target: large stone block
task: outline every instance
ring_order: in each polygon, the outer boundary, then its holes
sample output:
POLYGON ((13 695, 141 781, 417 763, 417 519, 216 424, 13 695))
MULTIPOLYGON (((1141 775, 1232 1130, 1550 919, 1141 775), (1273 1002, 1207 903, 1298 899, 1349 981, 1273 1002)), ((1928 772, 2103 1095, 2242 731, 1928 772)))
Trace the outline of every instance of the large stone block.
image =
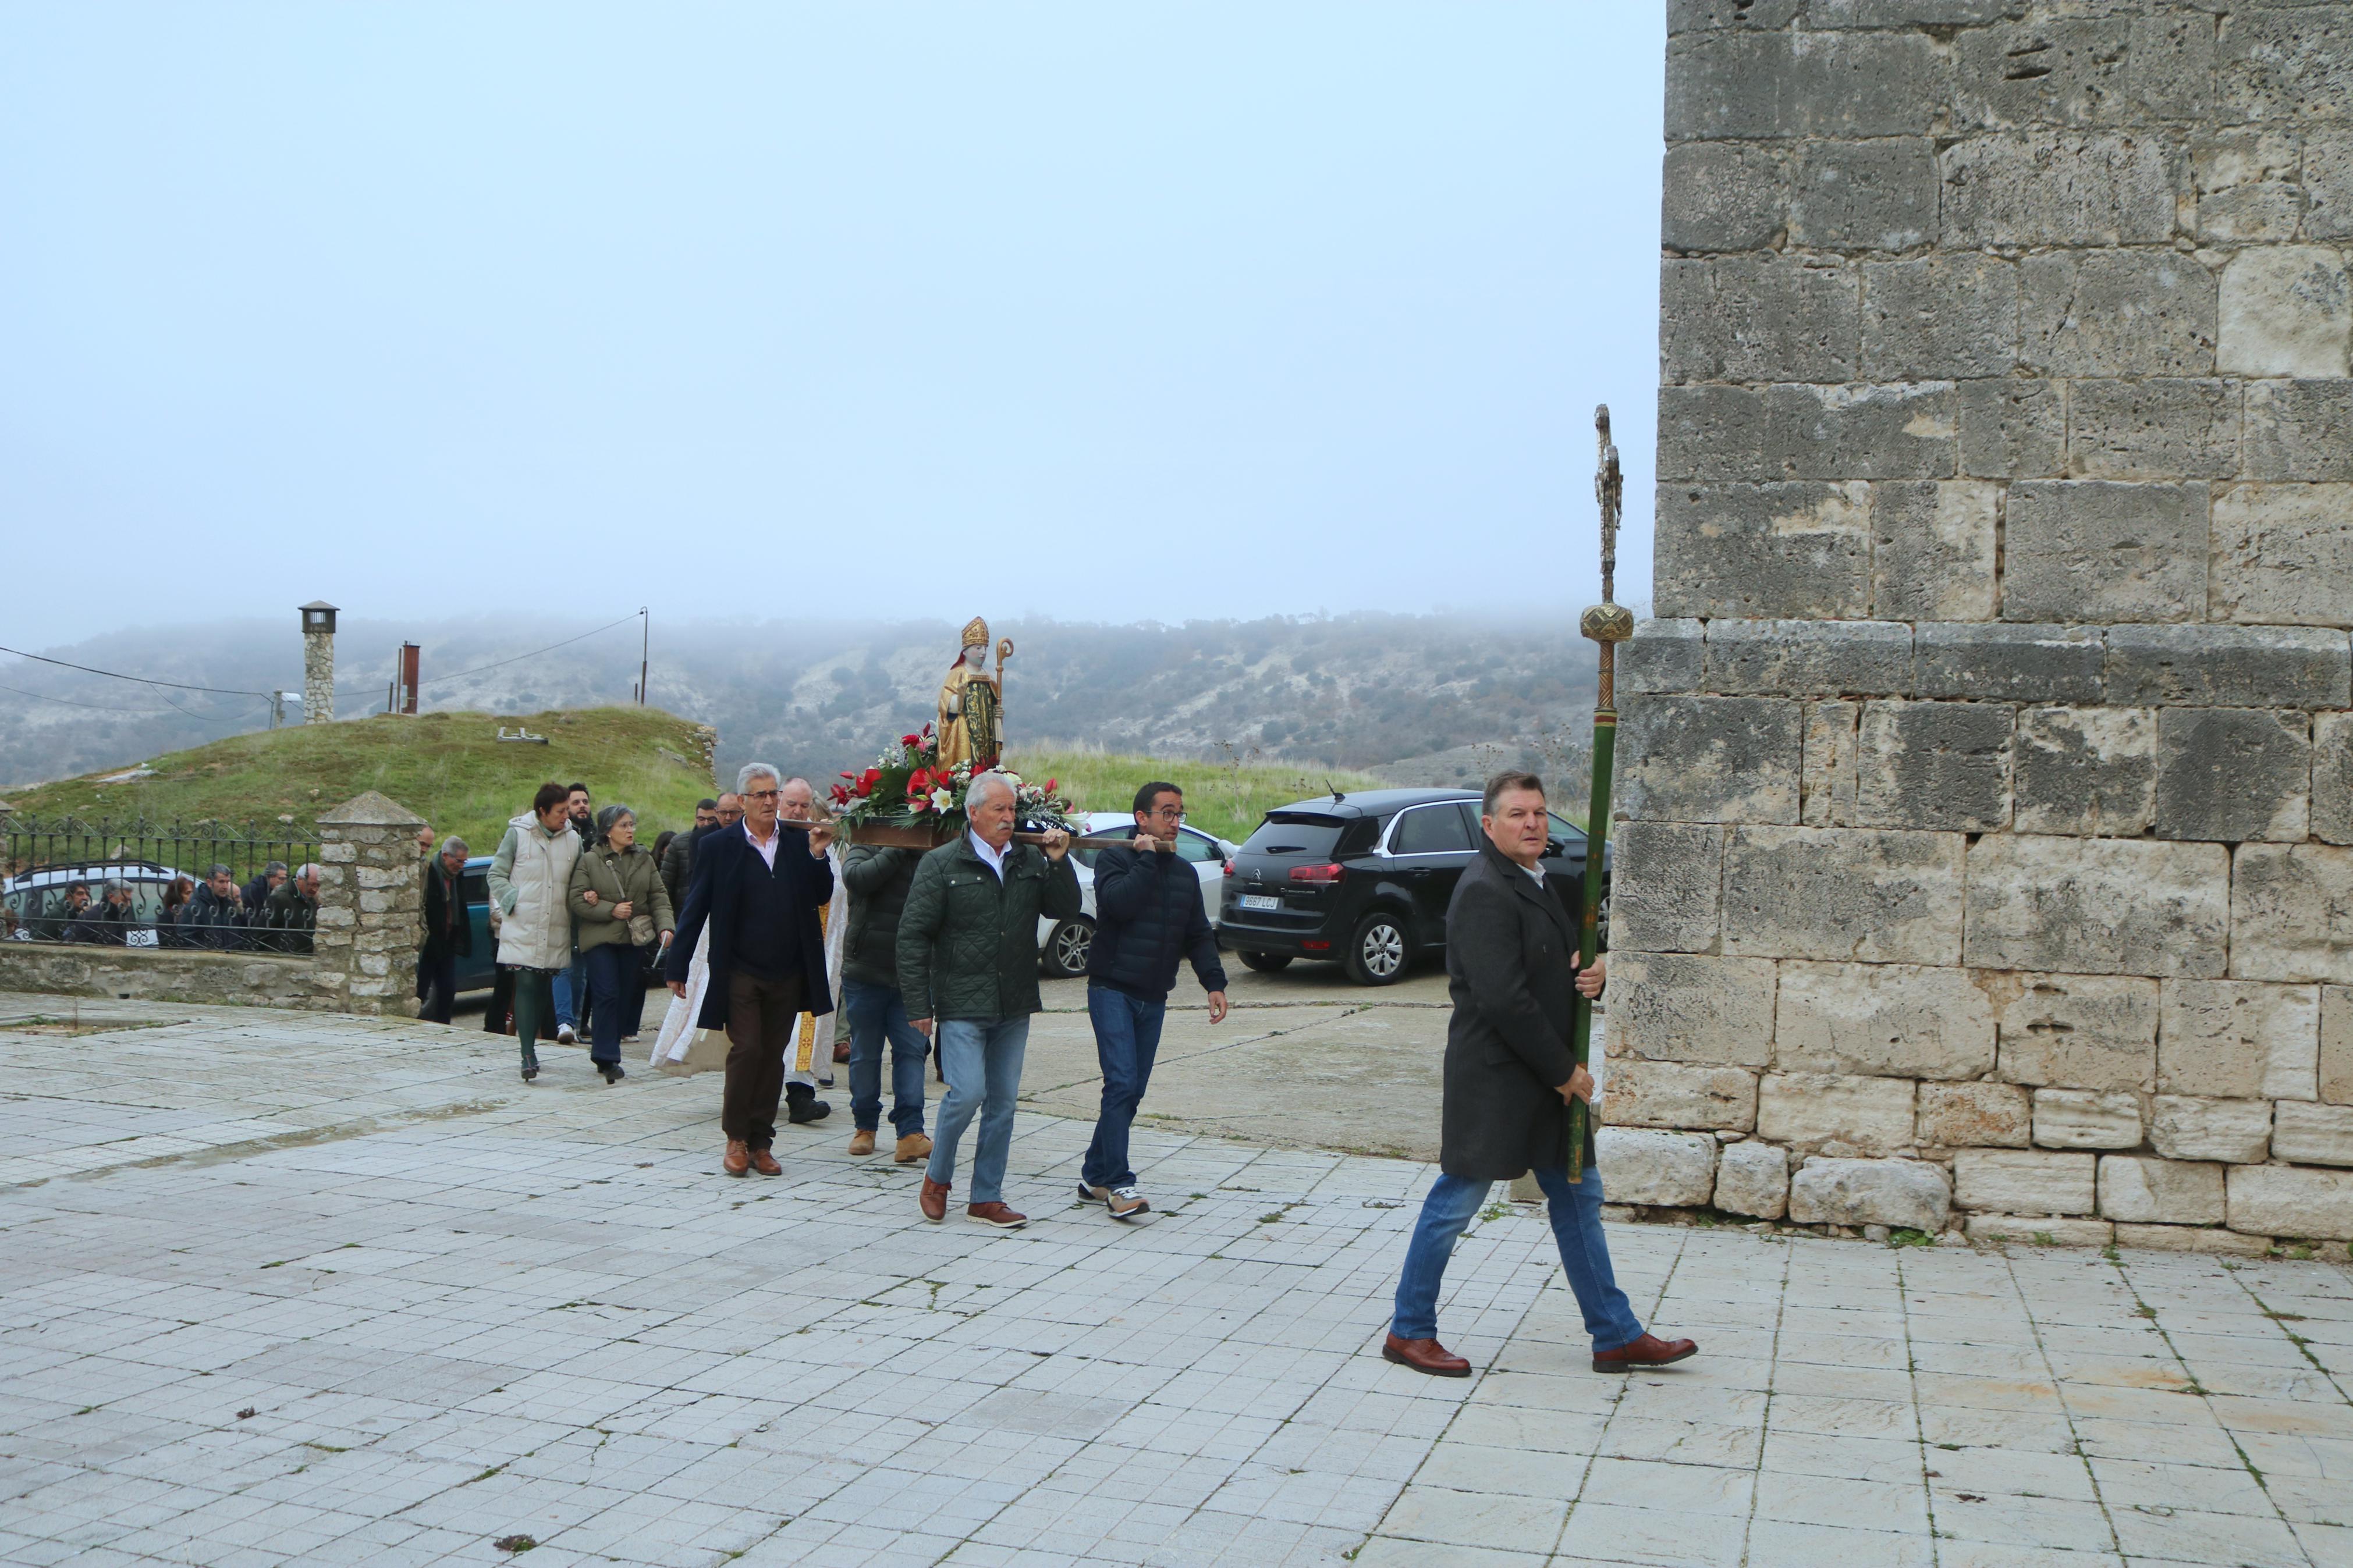
POLYGON ((1692 826, 1637 821, 1617 825, 1612 890, 1612 943, 1638 952, 1713 952, 1719 943, 1724 830, 1712 826, 1692 826))
POLYGON ((2114 1240, 2122 1247, 2227 1257, 2268 1258, 2271 1245, 2269 1237, 2243 1236, 2228 1230, 2172 1224, 2134 1224, 2118 1222, 2114 1227, 2114 1240))
POLYGON ((1770 472, 1767 453, 1766 394, 1760 389, 1715 384, 1662 386, 1659 391, 1659 427, 1656 477, 1661 480, 1758 480, 1779 477, 1770 472))
POLYGON ((1913 627, 1901 622, 1865 621, 1759 620, 1723 618, 1706 624, 1707 690, 1719 694, 1810 697, 1907 693, 1913 681, 1913 627))
POLYGON ((2135 837, 2147 831, 2156 818, 2158 710, 2117 707, 2023 708, 2018 712, 2014 745, 2014 825, 2021 833, 2135 837))
POLYGON ((2012 710, 2005 704, 1925 701, 1873 701, 1864 703, 1858 737, 1856 820, 1861 826, 1979 833, 2002 829, 2010 821, 2012 710))
POLYGON ((1804 11, 1803 25, 1810 29, 1912 27, 1956 27, 1980 24, 2018 11, 2018 0, 1809 0, 1804 11))
POLYGON ((1819 137, 1862 138, 1926 134, 1950 98, 1950 62, 1925 33, 1802 34, 1725 30, 1669 37, 1664 122, 1667 141, 1819 137))
POLYGON ((2306 713, 2256 709, 2168 708, 2158 710, 2156 831, 2159 837, 2230 842, 2254 840, 2299 841, 2306 837, 2310 799, 2311 755, 2306 713))
POLYGON ((2022 360, 2040 374, 2070 378, 2209 375, 2214 369, 2218 289, 2213 275, 2194 258, 2172 251, 2051 252, 2029 258, 2021 268, 2022 360))
POLYGON ((1997 613, 1996 565, 1999 503, 1998 487, 1977 479, 1878 483, 1873 492, 1872 596, 1874 615, 1895 621, 1987 621, 1997 613))
POLYGON ((1956 37, 1958 85, 1956 113, 1961 123, 1997 127, 2029 124, 2101 125, 2209 118, 2214 114, 2215 29, 2211 16, 2188 6, 2046 5, 2020 19, 2028 7, 2013 3, 1993 26, 1971 30, 1956 37))
POLYGON ((2080 1150, 2126 1150, 2139 1147, 2144 1136, 2139 1096, 2130 1092, 2040 1088, 2033 1095, 2033 1142, 2039 1147, 2080 1150))
POLYGON ((1777 966, 1769 961, 1677 953, 1645 953, 1613 948, 1609 962, 1609 1046, 1612 1055, 1700 1064, 1764 1067, 1772 1061, 1777 966))
POLYGON ((2316 1093, 2318 1003, 2317 987, 2235 981, 2170 980, 2164 984, 2157 1088, 2161 1094, 2232 1099, 2313 1100, 2316 1093))
POLYGON ((2306 204, 2302 224, 2307 239, 2353 238, 2353 125, 2314 125, 2306 129, 2303 147, 2302 186, 2306 204))
POLYGON ((2321 987, 2321 1014, 2317 1080, 2318 1094, 2320 1100, 2334 1104, 2353 1104, 2353 988, 2336 986, 2321 987))
POLYGON ((1954 1201, 1958 1207, 2026 1216, 2090 1215, 2095 1208, 2096 1156, 2087 1152, 1989 1150, 1960 1150, 1953 1155, 1954 1201))
POLYGON ((2095 1219, 1971 1212, 1966 1218, 1962 1231, 1970 1244, 2012 1244, 2042 1247, 2105 1247, 2114 1241, 2114 1227, 2110 1222, 2095 1219))
POLYGON ((1888 1078, 1810 1074, 1767 1074, 1757 1088, 1756 1132, 1777 1142, 1811 1146, 1834 1154, 1884 1154, 1910 1148, 1915 1133, 1915 1089, 1912 1080, 1888 1078))
POLYGON ((2006 986, 1992 981, 1999 1007, 1997 1021, 2000 1076, 2012 1083, 2086 1089, 2147 1091, 2155 1087, 2160 983, 2141 977, 2060 974, 2019 974, 2003 977, 2006 986))
POLYGON ((2104 690, 2102 672, 2105 648, 2098 628, 2048 624, 1920 624, 1915 633, 1915 694, 1920 697, 2021 702, 2101 702, 2104 690))
POLYGON ((2245 1165, 2232 1167, 2227 1175, 2228 1223, 2232 1230, 2258 1235, 2310 1239, 2353 1240, 2353 1172, 2282 1165, 2245 1165))
POLYGON ((1964 840, 1960 834, 1760 826, 1735 827, 1725 850, 1723 952, 1738 955, 1950 965, 1960 956, 1964 840))
POLYGON ((1604 1113, 1609 1124, 1625 1127, 1747 1131, 1755 1128, 1757 1114, 1757 1074, 1738 1068, 1694 1066, 1624 1057, 1608 1063, 1604 1113))
POLYGON ((2266 1157, 2272 1125, 2273 1107, 2269 1100, 2234 1100, 2158 1095, 2151 1102, 2149 1142, 2158 1153, 2168 1159, 2240 1163, 2259 1163, 2266 1157))
POLYGON ((1856 787, 1856 736, 1862 704, 1849 701, 1809 701, 1804 706, 1804 730, 1800 780, 1800 821, 1808 826, 1852 826, 1855 822, 1856 787))
POLYGON ((1654 593, 1660 615, 1745 617, 1861 618, 1868 615, 1870 597, 1871 485, 1862 481, 1839 483, 1808 481, 1757 484, 1661 484, 1656 490, 1657 520, 1654 551, 1654 593))
POLYGON ((2117 626, 2107 628, 2104 676, 2110 703, 2193 707, 2346 708, 2353 666, 2343 634, 2297 626, 2117 626))
POLYGON ((1907 965, 1796 962, 1781 964, 1774 1028, 1774 1065, 1784 1070, 1947 1079, 1974 1079, 1994 1069, 1996 1055, 1995 1017, 1990 999, 1962 970, 1907 965))
POLYGON ((1941 1232, 1950 1218, 1951 1189, 1944 1172, 1933 1164, 1910 1160, 1816 1158, 1808 1161, 1790 1180, 1789 1217, 1799 1223, 1859 1226, 1875 1224, 1934 1233, 1941 1232))
POLYGON ((1808 0, 1669 0, 1665 12, 1669 36, 1728 27, 1779 32, 1802 16, 1808 0))
POLYGON ((1757 479, 1905 479, 1949 478, 1957 468, 1955 395, 1951 382, 1929 381, 1890 384, 1777 385, 1766 390, 1765 465, 1757 479))
POLYGON ((1977 252, 1951 252, 1899 261, 1864 263, 1862 268, 1861 348, 1862 374, 1875 380, 1949 379, 2006 375, 2018 363, 2020 340, 2017 268, 2013 263, 1977 252))
POLYGON ((2175 174, 2166 144, 2161 139, 2128 133, 2024 132, 1984 135, 1962 140, 1941 153, 1943 242, 1949 247, 2100 246, 2161 242, 2170 237, 2175 217, 2175 174))
POLYGON ((2028 1091, 2015 1085, 1997 1082, 1926 1083, 1919 1085, 1916 1110, 1916 1140, 1925 1148, 2027 1147, 2031 1131, 2031 1110, 2028 1091))
POLYGON ((1779 1219, 1787 1211, 1789 1182, 1788 1155, 1785 1149, 1755 1139, 1725 1145, 1717 1157, 1714 1205, 1721 1211, 1767 1219, 1779 1219))
POLYGON ((2238 979, 2353 983, 2353 848, 2319 845, 2243 844, 2235 852, 2232 875, 2231 973, 2238 979))
POLYGON ((2275 1105, 2272 1149, 2273 1157, 2293 1163, 2337 1166, 2353 1166, 2353 1106, 2284 1100, 2275 1105))
POLYGON ((1968 477, 2002 479, 2061 476, 2064 458, 2065 431, 2064 387, 2063 383, 2006 376, 1962 381, 1957 386, 1960 472, 1968 477))
POLYGON ((1968 848, 1966 961, 1971 967, 2057 973, 2217 976, 2223 971, 2231 931, 2231 873, 2228 851, 2215 845, 2016 835, 1988 835, 1968 848))
MULTIPOLYGON (((2262 380, 2245 384, 2243 474, 2248 479, 2268 481, 2353 481, 2353 379, 2262 380)), ((2341 500, 2336 510, 2341 518, 2353 506, 2341 500)))
POLYGON ((1696 691, 1704 682, 1705 658, 1704 623, 1694 618, 1645 618, 1636 623, 1635 636, 1621 647, 1617 662, 1618 691, 1622 701, 1629 695, 1662 692, 1674 693, 1696 691))
POLYGON ((2014 483, 2009 490, 2005 521, 2003 617, 2014 621, 2101 622, 2179 621, 2199 616, 2207 598, 2208 495, 2205 486, 2037 480, 2014 483))
POLYGON ((1778 382, 1839 383, 1854 379, 1860 365, 1859 279, 1850 268, 1767 254, 1664 260, 1661 271, 1662 382, 1778 382))
POLYGON ((2298 183, 2300 140, 2289 132, 2248 128, 2232 128, 2192 136, 2190 146, 2198 238, 2208 247, 2293 241, 2296 237, 2306 203, 2298 183))
POLYGON ((1772 699, 1652 694, 1628 704, 1620 722, 1618 786, 1625 811, 1643 821, 1735 821, 1795 823, 1798 816, 1802 713, 1797 701, 1772 699))
POLYGON ((1663 164, 1661 240, 1667 249, 1692 252, 1755 251, 1770 247, 1788 224, 1788 175, 1777 149, 1746 142, 1687 142, 1668 147, 1663 164))
POLYGON ((2238 383, 2207 379, 2152 378, 2144 380, 2085 380, 2071 387, 2068 471, 2071 476, 2118 480, 2234 478, 2239 468, 2242 400, 2238 383))
POLYGON ((1904 251, 1933 241, 1937 226, 1938 174, 1932 142, 1923 136, 1856 142, 1822 140, 1799 144, 1788 219, 1791 244, 1810 249, 1904 251))
POLYGON ((1607 1195, 1612 1203, 1671 1206, 1704 1206, 1710 1203, 1715 1184, 1716 1142, 1713 1136, 1605 1127, 1596 1132, 1596 1156, 1607 1195))
POLYGON ((2221 1224, 2225 1215, 2224 1168, 2221 1163, 2187 1162, 2112 1153, 2100 1159, 2097 1178, 2098 1211, 2105 1217, 2114 1221, 2185 1225, 2221 1224))
POLYGON ((2240 485, 2222 493, 2214 500, 2209 613, 2213 618, 2279 626, 2346 626, 2353 623, 2353 483, 2240 485))
POLYGON ((2219 293, 2217 364, 2221 371, 2256 376, 2340 378, 2348 375, 2348 346, 2353 344, 2353 289, 2343 256, 2334 248, 2310 246, 2257 246, 2238 251, 2223 267, 2219 293))

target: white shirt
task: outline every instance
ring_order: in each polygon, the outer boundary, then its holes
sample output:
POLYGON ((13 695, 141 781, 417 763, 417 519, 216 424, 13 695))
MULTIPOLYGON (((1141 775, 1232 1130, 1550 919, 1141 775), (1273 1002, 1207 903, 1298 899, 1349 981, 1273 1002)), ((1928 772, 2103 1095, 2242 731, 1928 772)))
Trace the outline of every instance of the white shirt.
POLYGON ((991 847, 977 833, 968 832, 968 838, 976 855, 995 872, 1001 883, 1004 879, 1004 862, 1005 853, 991 847))
POLYGON ((1532 877, 1540 888, 1544 886, 1546 879, 1544 870, 1540 863, 1522 868, 1525 872, 1532 877))
POLYGON ((775 868, 776 853, 781 841, 781 820, 776 829, 765 843, 752 832, 748 816, 743 822, 744 835, 761 856, 767 868, 773 872, 775 868))

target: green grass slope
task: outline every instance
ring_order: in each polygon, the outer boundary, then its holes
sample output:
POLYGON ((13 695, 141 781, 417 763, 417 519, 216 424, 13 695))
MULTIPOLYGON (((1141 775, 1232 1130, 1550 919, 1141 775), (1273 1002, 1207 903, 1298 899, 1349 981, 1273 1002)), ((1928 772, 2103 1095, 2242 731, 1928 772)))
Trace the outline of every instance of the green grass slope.
POLYGON ((1341 769, 1304 769, 1290 764, 1228 763, 1102 752, 1085 748, 1016 748, 1008 753, 1007 765, 1026 780, 1041 783, 1053 777, 1079 810, 1128 812, 1135 790, 1146 781, 1166 780, 1185 791, 1188 824, 1235 842, 1244 841, 1267 810, 1336 789, 1351 791, 1388 787, 1375 775, 1341 769))
POLYGON ((322 811, 367 790, 376 790, 425 816, 439 832, 459 832, 480 855, 493 850, 508 819, 526 807, 542 782, 588 782, 599 805, 624 801, 638 812, 640 838, 691 824, 694 801, 712 792, 696 726, 656 709, 610 708, 512 717, 462 711, 371 718, 243 735, 152 760, 153 777, 110 784, 91 776, 12 791, 9 804, 23 816, 141 816, 157 822, 276 825, 280 815, 306 826, 322 811), (499 742, 498 731, 519 726, 549 739, 545 746, 499 742))

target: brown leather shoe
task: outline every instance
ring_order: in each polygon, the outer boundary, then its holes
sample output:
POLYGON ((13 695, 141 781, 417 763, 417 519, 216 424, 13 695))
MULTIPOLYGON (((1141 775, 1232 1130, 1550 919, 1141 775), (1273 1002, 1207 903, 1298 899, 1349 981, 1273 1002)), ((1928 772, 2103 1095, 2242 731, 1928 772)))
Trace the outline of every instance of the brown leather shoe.
POLYGON ((898 1139, 894 1157, 895 1163, 902 1164, 911 1163, 927 1158, 933 1149, 933 1141, 923 1133, 904 1135, 898 1139))
POLYGON ((1593 1371, 1625 1373, 1636 1369, 1665 1365, 1696 1354, 1697 1346, 1694 1341, 1688 1339, 1662 1341, 1646 1331, 1633 1342, 1611 1351, 1594 1353, 1592 1361, 1593 1371))
POLYGON ((840 1042, 834 1045, 832 1059, 837 1063, 848 1063, 851 1058, 851 1046, 847 1042, 840 1042))
POLYGON ((854 1131, 849 1144, 848 1152, 854 1156, 871 1155, 874 1152, 876 1144, 876 1134, 873 1130, 859 1129, 854 1131))
POLYGON ((723 1160, 723 1172, 732 1177, 742 1177, 747 1174, 752 1161, 746 1143, 742 1140, 729 1140, 723 1160))
POLYGON ((1466 1378, 1472 1370, 1468 1361, 1449 1352, 1435 1339, 1404 1340, 1390 1332, 1386 1338, 1382 1352, 1384 1359, 1432 1375, 1466 1378))
POLYGON ((944 1220, 949 1194, 952 1189, 952 1184, 934 1182, 926 1176, 923 1182, 919 1195, 919 1205, 923 1216, 928 1220, 935 1223, 944 1220))
POLYGON ((1000 1229, 1017 1229, 1025 1226, 1029 1217, 1012 1210, 1001 1200, 967 1205, 967 1219, 1000 1229))
POLYGON ((749 1162, 752 1169, 765 1177, 775 1177, 782 1174, 781 1167, 765 1146, 749 1150, 749 1162))

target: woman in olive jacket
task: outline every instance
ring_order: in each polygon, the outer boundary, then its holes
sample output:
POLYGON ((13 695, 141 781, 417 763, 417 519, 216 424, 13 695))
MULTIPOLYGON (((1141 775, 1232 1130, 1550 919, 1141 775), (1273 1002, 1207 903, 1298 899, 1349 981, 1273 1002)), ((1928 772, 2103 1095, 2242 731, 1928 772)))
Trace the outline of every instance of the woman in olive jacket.
POLYGON ((618 1054, 624 1018, 639 1016, 648 950, 671 941, 676 919, 654 855, 635 842, 636 817, 628 806, 607 805, 596 815, 600 841, 581 852, 571 872, 568 903, 577 924, 579 952, 586 966, 591 994, 592 1061, 609 1085, 625 1076, 618 1054))

